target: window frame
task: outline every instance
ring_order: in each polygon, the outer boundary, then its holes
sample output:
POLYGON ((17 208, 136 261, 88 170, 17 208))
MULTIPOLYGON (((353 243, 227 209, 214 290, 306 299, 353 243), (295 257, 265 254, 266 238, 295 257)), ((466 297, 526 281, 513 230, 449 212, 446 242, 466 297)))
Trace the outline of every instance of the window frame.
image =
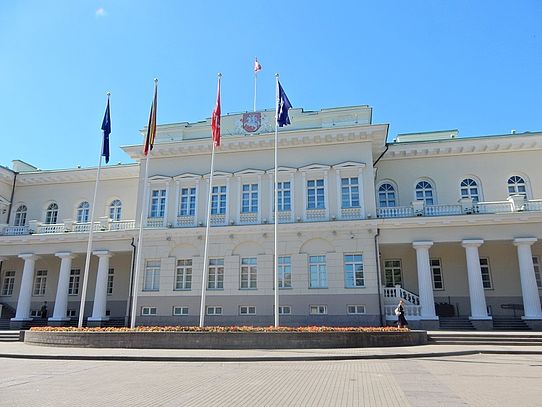
POLYGON ((45 213, 45 221, 44 223, 48 225, 57 224, 58 218, 59 207, 57 203, 55 202, 51 202, 47 207, 45 213))
POLYGON ((435 185, 433 181, 428 179, 422 178, 417 181, 415 185, 414 194, 416 201, 421 201, 427 206, 432 206, 437 205, 436 190, 435 185), (420 198, 419 194, 423 195, 420 198), (430 194, 427 193, 430 192, 430 194))
POLYGON ((328 308, 327 304, 310 304, 309 307, 309 315, 327 315, 328 313, 328 308))
POLYGON ((542 270, 539 256, 533 255, 535 256, 532 256, 533 263, 533 267, 535 275, 536 283, 539 290, 542 290, 542 270))
POLYGON ((257 257, 244 257, 240 259, 240 275, 239 286, 240 290, 257 290, 258 270, 257 261, 257 257))
POLYGON ((208 265, 207 270, 208 274, 207 285, 207 290, 218 291, 223 291, 224 289, 225 263, 224 258, 210 258, 208 261, 208 265), (211 280, 211 275, 214 275, 213 280, 211 280), (213 273, 210 272, 213 271, 213 273))
POLYGON ((481 186, 480 182, 477 178, 470 176, 463 178, 460 182, 459 186, 460 196, 461 199, 472 199, 472 202, 475 203, 482 201, 481 186), (474 188, 476 189, 476 193, 472 193, 474 188), (472 182, 468 185, 467 184, 468 182, 472 182))
POLYGON ((489 257, 479 257, 480 269, 482 279, 482 283, 484 290, 492 290, 494 289, 493 284, 490 264, 489 257), (486 279, 484 279, 484 275, 488 275, 486 279), (486 282, 490 282, 487 285, 486 282), (484 262, 487 264, 482 264, 484 262))
POLYGON ((81 201, 76 210, 76 223, 89 223, 90 219, 90 205, 88 201, 81 201))
POLYGON ((345 288, 351 289, 354 288, 365 288, 365 279, 363 259, 363 253, 343 253, 343 272, 345 284, 345 288), (357 277, 357 273, 361 273, 361 284, 358 284, 359 277, 357 277), (352 271, 347 270, 347 265, 352 265, 352 271), (361 265, 361 270, 357 270, 355 265, 361 265), (347 260, 347 257, 352 257, 351 261, 347 260), (359 262, 355 257, 360 257, 359 262), (349 278, 350 273, 353 275, 349 278))
POLYGON ((141 311, 140 315, 143 316, 156 316, 157 314, 157 307, 149 306, 141 306, 141 311))
POLYGON ((278 283, 279 289, 292 289, 292 269, 291 256, 278 256, 278 263, 277 267, 278 277, 278 283), (288 285, 285 284, 289 281, 288 285))
POLYGON ((16 276, 16 271, 14 270, 5 270, 3 274, 2 283, 2 289, 0 293, 0 296, 12 296, 14 288, 16 276))
POLYGON ((238 310, 238 312, 240 316, 255 315, 257 314, 256 307, 255 305, 239 305, 238 310), (245 310, 245 312, 242 311, 245 310))
POLYGON ((402 265, 402 259, 393 258, 391 259, 384 259, 383 261, 384 279, 384 283, 385 287, 394 287, 398 285, 402 286, 403 282, 403 278, 402 273, 403 270, 402 265), (388 283, 388 272, 391 272, 392 281, 390 286, 388 283), (398 269, 400 281, 401 282, 397 282, 395 278, 397 274, 396 272, 398 269), (387 265, 388 262, 398 262, 398 266, 394 264, 390 266, 387 265))
POLYGON ((348 315, 365 315, 366 313, 366 306, 363 304, 349 304, 346 306, 347 314, 348 315), (355 309, 351 310, 351 308, 352 307, 355 309))
POLYGON ((443 275, 442 266, 442 262, 440 258, 430 258, 429 262, 430 264, 431 275, 433 288, 434 291, 444 291, 445 289, 443 275), (439 274, 440 281, 441 287, 437 287, 437 283, 436 274, 439 274), (433 264, 433 262, 438 262, 438 264, 433 264))
POLYGON ((32 296, 44 296, 46 292, 48 272, 49 271, 41 269, 43 270, 36 270, 34 278, 34 282, 32 292, 32 296))
POLYGON ((341 209, 361 208, 361 197, 360 184, 361 184, 359 176, 343 176, 339 177, 340 187, 340 193, 341 209), (354 197, 357 193, 357 204, 356 206, 354 197), (343 183, 347 179, 347 184, 343 183), (352 183, 355 179, 355 185, 352 183), (345 200, 345 195, 347 199, 345 200))
POLYGON ((172 316, 184 316, 189 315, 189 307, 187 306, 173 306, 172 309, 172 316), (179 310, 180 310, 180 312, 176 312, 179 310))
POLYGON ((193 267, 193 258, 184 258, 182 259, 176 259, 175 270, 174 291, 191 291, 192 287, 193 267))
POLYGON ((80 284, 81 270, 78 268, 72 268, 70 271, 69 281, 68 288, 68 295, 71 296, 78 296, 79 294, 80 288, 80 284))
POLYGON ((113 221, 121 221, 122 217, 122 201, 119 199, 115 199, 110 202, 109 209, 109 218, 113 221))
POLYGON ((27 206, 24 204, 20 204, 17 208, 15 212, 14 221, 14 226, 18 226, 21 227, 26 225, 28 210, 27 206))
POLYGON ((378 206, 379 208, 398 207, 398 199, 397 188, 395 184, 389 181, 383 181, 378 185, 376 193, 377 197, 378 206), (388 186, 392 188, 384 191, 380 191, 384 186, 388 186), (381 194, 384 194, 384 199, 385 200, 381 199, 381 194), (391 193, 393 193, 393 198, 389 198, 391 193), (388 204, 393 200, 393 205, 388 204), (382 205, 383 202, 386 205, 382 205))
POLYGON ((210 305, 206 306, 206 315, 211 316, 222 316, 223 314, 223 307, 220 305, 210 305), (213 311, 211 314, 210 311, 213 310, 213 311))
POLYGON ((107 296, 111 296, 113 295, 114 285, 114 268, 109 268, 108 271, 107 290, 107 296))
POLYGON ((143 286, 142 291, 147 292, 158 292, 160 288, 160 283, 161 259, 147 259, 145 263, 145 268, 143 280, 143 286), (147 277, 150 275, 150 278, 147 277))
POLYGON ((309 282, 309 289, 327 289, 328 287, 327 260, 326 255, 316 255, 312 256, 308 256, 309 282), (316 283, 313 286, 313 280, 316 283), (313 278, 314 275, 317 278, 313 278))

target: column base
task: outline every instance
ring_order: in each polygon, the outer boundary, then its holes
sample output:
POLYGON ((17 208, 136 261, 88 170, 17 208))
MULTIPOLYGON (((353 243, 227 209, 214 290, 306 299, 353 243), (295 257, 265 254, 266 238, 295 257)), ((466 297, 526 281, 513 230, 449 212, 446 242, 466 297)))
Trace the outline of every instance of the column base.
POLYGON ((493 321, 491 317, 475 318, 477 317, 469 317, 469 319, 471 323, 476 330, 483 331, 489 331, 493 330, 493 321))
POLYGON ((528 325, 531 330, 536 331, 542 331, 542 319, 533 319, 522 317, 523 322, 527 325, 528 325))
POLYGON ((69 325, 70 319, 71 318, 56 318, 52 317, 48 319, 48 325, 54 327, 61 327, 69 325))
POLYGON ((105 326, 105 323, 109 321, 109 318, 108 317, 98 318, 89 317, 87 320, 87 322, 86 326, 89 327, 101 327, 105 326))
POLYGON ((439 328, 439 320, 437 316, 436 318, 432 319, 421 319, 417 325, 423 330, 438 330, 439 328))
POLYGON ((29 328, 32 321, 32 319, 31 318, 25 319, 20 319, 12 318, 10 321, 10 329, 15 330, 22 330, 27 329, 29 328))

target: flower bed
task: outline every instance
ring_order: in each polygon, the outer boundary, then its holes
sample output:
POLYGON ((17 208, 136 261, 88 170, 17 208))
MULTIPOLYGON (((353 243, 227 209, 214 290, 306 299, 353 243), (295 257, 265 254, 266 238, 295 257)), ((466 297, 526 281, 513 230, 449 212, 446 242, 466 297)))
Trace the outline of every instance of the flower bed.
POLYGON ((34 327, 25 333, 25 343, 50 346, 63 346, 109 348, 195 349, 308 349, 407 346, 427 344, 427 336, 425 331, 413 331, 391 327, 260 327, 242 326, 220 327, 146 326, 131 328, 84 328, 62 327, 34 327))

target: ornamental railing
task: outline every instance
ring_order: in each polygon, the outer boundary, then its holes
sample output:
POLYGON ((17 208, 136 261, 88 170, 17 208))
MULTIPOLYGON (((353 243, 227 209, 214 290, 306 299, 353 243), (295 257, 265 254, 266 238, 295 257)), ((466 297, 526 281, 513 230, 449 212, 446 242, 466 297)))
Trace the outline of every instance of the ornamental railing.
POLYGON ((361 208, 357 207, 353 208, 341 208, 341 219, 346 220, 362 219, 362 213, 361 208))
POLYGON ((160 228, 165 227, 164 220, 164 218, 158 218, 149 217, 146 221, 146 227, 149 228, 160 228))
POLYGON ((11 236, 28 235, 30 231, 28 226, 5 226, 2 231, 2 235, 9 236, 11 236))
POLYGON ((194 215, 187 215, 183 216, 177 216, 176 225, 176 227, 192 227, 196 226, 196 219, 194 215))
POLYGON ((306 220, 309 221, 319 221, 328 220, 327 218, 327 214, 325 209, 307 209, 306 212, 306 220))
POLYGON ((254 224, 258 223, 258 213, 256 212, 252 212, 250 213, 240 213, 239 218, 239 223, 244 224, 254 224))
POLYGON ((396 207, 383 207, 377 208, 377 217, 382 218, 396 218, 411 217, 415 216, 414 209, 412 206, 400 206, 396 207))
POLYGON ((397 304, 400 299, 405 300, 408 304, 417 305, 420 303, 419 296, 403 288, 399 285, 395 285, 394 287, 384 287, 383 291, 384 299, 385 303, 389 304, 393 304, 393 303, 397 304))

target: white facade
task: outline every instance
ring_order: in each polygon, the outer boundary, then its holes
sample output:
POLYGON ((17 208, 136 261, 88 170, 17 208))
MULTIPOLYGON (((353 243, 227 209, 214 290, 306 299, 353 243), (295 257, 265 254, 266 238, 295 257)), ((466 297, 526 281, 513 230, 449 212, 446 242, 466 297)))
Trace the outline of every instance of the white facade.
MULTIPOLYGON (((361 106, 308 112, 297 109, 290 110, 292 125, 279 130, 279 217, 280 321, 282 325, 378 325, 394 321, 393 308, 400 297, 407 301, 407 316, 412 326, 434 327, 447 316, 463 317, 479 328, 491 327, 498 319, 518 317, 537 329, 542 318, 540 273, 542 205, 541 174, 542 133, 531 133, 460 139, 455 131, 398 136, 395 142, 386 144, 388 126, 371 124, 371 108, 361 106)), ((138 164, 104 167, 95 212, 94 241, 85 317, 98 325, 128 318, 139 213, 144 198, 145 206, 141 268, 137 283, 137 324, 198 324, 199 317, 210 164, 210 121, 159 126, 149 165, 147 196, 143 197, 145 160, 140 144, 123 148, 138 164)), ((49 324, 63 324, 78 317, 92 198, 96 169, 41 171, 17 161, 11 170, 0 167, 0 257, 2 261, 0 295, 4 320, 12 316, 12 325, 38 323, 32 317, 47 300, 49 324)), ((256 112, 261 127, 253 133, 243 129, 243 113, 222 117, 222 142, 215 159, 206 300, 206 324, 271 325, 274 311, 273 254, 273 111, 256 112)))

